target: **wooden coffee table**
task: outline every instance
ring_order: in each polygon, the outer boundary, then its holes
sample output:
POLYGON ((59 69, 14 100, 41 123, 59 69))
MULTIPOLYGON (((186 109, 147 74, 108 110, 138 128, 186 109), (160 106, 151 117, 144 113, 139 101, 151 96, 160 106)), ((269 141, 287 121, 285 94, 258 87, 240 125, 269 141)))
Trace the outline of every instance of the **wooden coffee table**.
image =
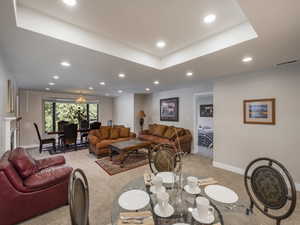
POLYGON ((151 146, 151 142, 147 141, 143 141, 138 139, 131 139, 133 140, 124 141, 113 143, 109 145, 110 150, 109 153, 111 162, 112 160, 113 151, 119 153, 119 157, 120 165, 121 168, 124 167, 124 162, 131 153, 136 152, 140 149, 145 148, 149 150, 149 149, 151 146))

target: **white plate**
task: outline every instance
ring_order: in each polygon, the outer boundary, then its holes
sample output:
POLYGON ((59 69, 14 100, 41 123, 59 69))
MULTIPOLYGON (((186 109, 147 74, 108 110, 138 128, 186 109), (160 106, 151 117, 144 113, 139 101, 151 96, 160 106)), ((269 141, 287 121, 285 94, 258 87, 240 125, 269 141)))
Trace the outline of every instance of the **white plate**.
POLYGON ((189 185, 185 185, 184 188, 185 191, 190 194, 195 195, 200 194, 201 193, 201 189, 198 187, 196 187, 196 188, 192 190, 189 185))
POLYGON ((173 215, 175 210, 174 209, 169 203, 167 207, 165 208, 167 209, 161 210, 161 209, 159 205, 157 205, 159 204, 155 205, 154 210, 155 214, 161 217, 169 217, 173 215))
POLYGON ((163 183, 170 184, 174 183, 175 174, 172 172, 160 172, 155 176, 158 176, 162 178, 163 179, 163 183))
POLYGON ((226 187, 219 185, 209 185, 205 188, 205 192, 208 197, 214 200, 222 203, 231 204, 237 202, 239 198, 237 194, 232 190, 226 187))
POLYGON ((138 210, 144 208, 148 205, 150 201, 150 197, 149 196, 145 191, 139 190, 132 190, 124 193, 120 196, 118 201, 120 206, 121 207, 126 210, 130 210, 133 211, 138 210))
POLYGON ((166 190, 166 189, 163 185, 160 189, 160 190, 157 191, 155 187, 156 186, 152 186, 151 185, 150 190, 153 194, 155 194, 159 192, 165 192, 166 190))
POLYGON ((204 217, 202 215, 201 217, 197 209, 196 208, 192 211, 192 215, 195 220, 203 224, 212 224, 215 220, 214 214, 213 213, 209 215, 204 217))

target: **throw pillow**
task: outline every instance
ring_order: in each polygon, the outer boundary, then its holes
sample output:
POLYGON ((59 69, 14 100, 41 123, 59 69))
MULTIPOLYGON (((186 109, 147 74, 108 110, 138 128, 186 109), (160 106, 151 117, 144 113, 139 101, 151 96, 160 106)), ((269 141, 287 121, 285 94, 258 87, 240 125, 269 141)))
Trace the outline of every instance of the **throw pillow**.
POLYGON ((120 128, 120 137, 125 138, 130 136, 130 128, 120 128))
POLYGON ((110 135, 110 139, 116 139, 120 137, 120 128, 111 128, 110 132, 111 130, 110 135))
POLYGON ((172 138, 175 134, 175 127, 171 126, 169 127, 168 127, 164 134, 164 137, 169 139, 173 139, 172 138))
POLYGON ((161 125, 156 125, 154 130, 153 135, 161 137, 163 137, 165 130, 166 132, 167 126, 161 125))
POLYGON ((110 137, 110 132, 111 128, 109 127, 101 127, 100 129, 101 135, 101 139, 109 139, 110 137))
POLYGON ((25 149, 21 148, 16 148, 18 149, 15 149, 10 153, 9 160, 14 166, 22 178, 26 178, 38 172, 38 166, 37 166, 35 161, 31 156, 25 149))

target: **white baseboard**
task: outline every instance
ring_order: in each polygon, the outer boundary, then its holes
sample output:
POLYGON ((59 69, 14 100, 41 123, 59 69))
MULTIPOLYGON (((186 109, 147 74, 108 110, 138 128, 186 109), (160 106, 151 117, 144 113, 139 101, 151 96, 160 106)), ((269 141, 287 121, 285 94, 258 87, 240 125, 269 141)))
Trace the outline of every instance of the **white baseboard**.
MULTIPOLYGON (((213 162, 213 166, 217 168, 223 169, 229 171, 242 175, 244 175, 245 169, 240 168, 226 164, 214 161, 213 162)), ((295 183, 296 190, 300 192, 300 185, 299 183, 295 183)))
POLYGON ((40 147, 38 146, 40 145, 27 145, 23 146, 19 146, 19 147, 27 149, 36 148, 40 147))

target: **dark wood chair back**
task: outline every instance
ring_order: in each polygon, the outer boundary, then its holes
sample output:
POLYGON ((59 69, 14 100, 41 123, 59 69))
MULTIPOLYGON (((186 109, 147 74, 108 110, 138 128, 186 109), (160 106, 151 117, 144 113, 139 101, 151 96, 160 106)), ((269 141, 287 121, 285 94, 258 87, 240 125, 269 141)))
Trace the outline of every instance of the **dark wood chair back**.
POLYGON ((100 129, 101 125, 101 122, 94 122, 90 124, 90 129, 92 130, 96 129, 100 129))
POLYGON ((247 192, 250 198, 250 206, 247 212, 248 214, 253 212, 253 208, 255 207, 261 212, 268 217, 275 220, 277 225, 281 225, 281 221, 289 217, 295 211, 297 197, 295 185, 293 180, 287 169, 279 162, 273 159, 267 158, 258 158, 253 161, 247 166, 244 177, 244 181, 247 192))
POLYGON ((77 124, 69 124, 64 126, 64 143, 67 144, 71 144, 76 143, 77 139, 77 128, 78 128, 77 124))
POLYGON ((59 121, 58 124, 58 130, 59 132, 63 132, 64 131, 64 127, 70 123, 66 121, 59 121))
POLYGON ((41 142, 41 137, 38 126, 35 122, 34 125, 39 141, 41 142))
POLYGON ((75 169, 72 173, 70 177, 69 186, 69 194, 68 194, 70 209, 70 213, 72 225, 89 225, 89 191, 88 182, 86 177, 84 173, 81 169, 75 169))
POLYGON ((87 120, 84 120, 80 121, 80 129, 89 129, 89 122, 87 120))

